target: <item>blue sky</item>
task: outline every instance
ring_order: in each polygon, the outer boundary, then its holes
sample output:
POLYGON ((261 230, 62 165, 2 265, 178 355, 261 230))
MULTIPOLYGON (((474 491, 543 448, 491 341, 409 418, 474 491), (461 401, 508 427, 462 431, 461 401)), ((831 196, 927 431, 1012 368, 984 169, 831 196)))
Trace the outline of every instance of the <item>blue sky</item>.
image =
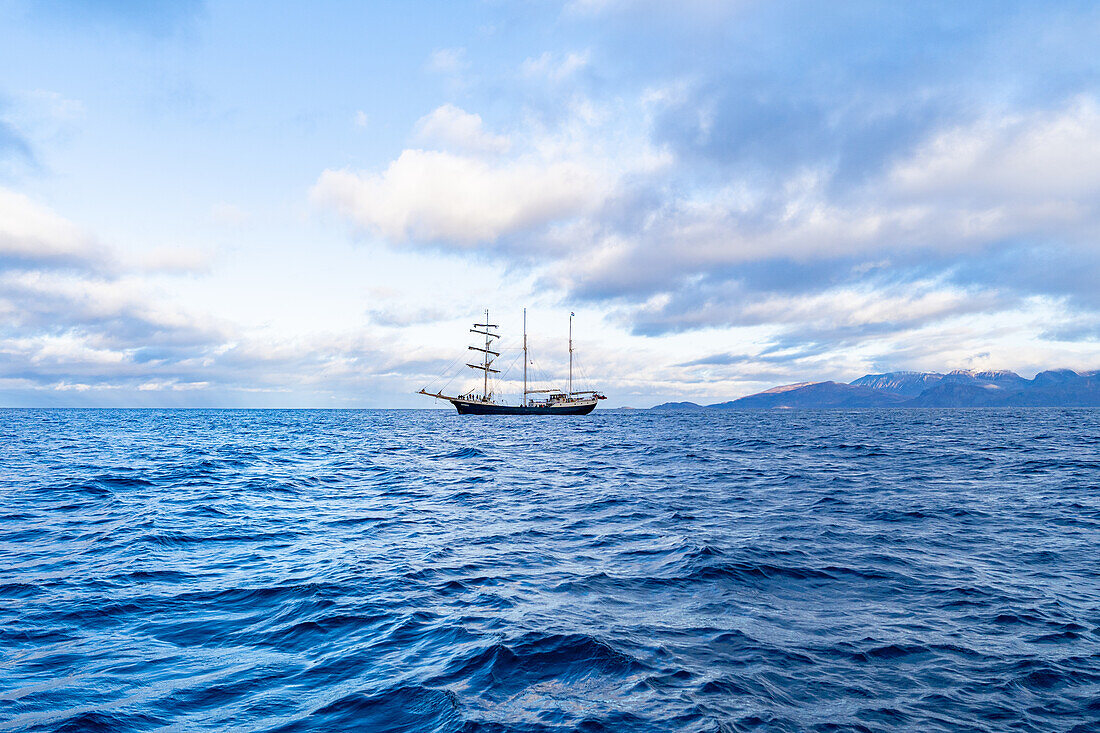
POLYGON ((548 380, 563 375, 568 312, 575 311, 580 364, 615 405, 645 406, 668 399, 725 400, 784 382, 853 377, 893 369, 1012 368, 1026 375, 1047 367, 1100 369, 1100 54, 1100 9, 1090 3, 646 2, 642 0, 576 0, 565 2, 320 3, 0 3, 0 403, 10 405, 422 406, 414 393, 464 353, 467 324, 486 306, 511 336, 527 306, 536 361, 548 380))

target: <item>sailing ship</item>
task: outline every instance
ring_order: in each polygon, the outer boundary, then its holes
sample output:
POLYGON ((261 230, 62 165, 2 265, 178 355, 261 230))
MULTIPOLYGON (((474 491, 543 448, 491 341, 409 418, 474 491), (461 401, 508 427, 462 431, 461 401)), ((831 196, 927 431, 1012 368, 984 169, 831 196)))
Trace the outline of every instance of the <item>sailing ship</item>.
POLYGON ((479 395, 475 388, 462 395, 448 396, 441 391, 433 393, 422 388, 417 393, 451 402, 460 414, 499 415, 586 415, 594 410, 599 400, 606 399, 604 395, 592 390, 573 391, 573 352, 572 325, 574 314, 570 312, 569 329, 569 366, 568 389, 528 389, 528 353, 526 312, 524 308, 523 321, 523 396, 519 404, 511 404, 497 399, 490 389, 489 375, 501 373, 492 365, 501 352, 494 350, 493 340, 500 338, 497 325, 490 322, 489 311, 485 309, 485 323, 474 323, 470 332, 484 337, 484 346, 468 346, 469 350, 482 353, 480 363, 467 363, 466 366, 483 373, 482 390, 479 395))

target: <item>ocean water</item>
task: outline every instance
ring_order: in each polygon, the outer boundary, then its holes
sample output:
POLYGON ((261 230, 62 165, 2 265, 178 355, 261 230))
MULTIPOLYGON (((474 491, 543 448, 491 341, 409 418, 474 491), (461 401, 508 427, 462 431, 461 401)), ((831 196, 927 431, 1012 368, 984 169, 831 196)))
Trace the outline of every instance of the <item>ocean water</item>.
POLYGON ((1100 731, 1100 410, 1036 410, 713 412, 602 412, 583 418, 461 417, 445 411, 0 411, 0 730, 555 731, 1100 731))

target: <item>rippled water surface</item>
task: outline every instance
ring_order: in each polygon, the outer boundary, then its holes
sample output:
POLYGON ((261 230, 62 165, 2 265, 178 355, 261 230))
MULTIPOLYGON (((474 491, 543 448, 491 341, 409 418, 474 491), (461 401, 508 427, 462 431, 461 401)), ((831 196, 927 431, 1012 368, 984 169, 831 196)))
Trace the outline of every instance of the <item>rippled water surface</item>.
POLYGON ((1100 727, 1100 411, 600 412, 585 418, 462 417, 443 411, 15 411, 0 412, 0 728, 21 730, 794 731, 868 730, 1095 731, 1100 727))

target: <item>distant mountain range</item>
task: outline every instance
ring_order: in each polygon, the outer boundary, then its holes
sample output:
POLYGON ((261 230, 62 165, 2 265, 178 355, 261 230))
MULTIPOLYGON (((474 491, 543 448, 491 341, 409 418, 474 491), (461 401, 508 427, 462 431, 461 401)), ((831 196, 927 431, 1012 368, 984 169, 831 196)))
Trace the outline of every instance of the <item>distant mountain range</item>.
POLYGON ((981 371, 958 370, 947 373, 905 371, 866 375, 848 384, 833 382, 807 382, 777 387, 735 400, 703 406, 692 402, 670 402, 651 408, 665 410, 704 409, 834 409, 884 407, 924 408, 931 407, 1100 407, 1100 371, 1078 373, 1067 369, 1043 371, 1029 381, 1011 370, 981 371))

